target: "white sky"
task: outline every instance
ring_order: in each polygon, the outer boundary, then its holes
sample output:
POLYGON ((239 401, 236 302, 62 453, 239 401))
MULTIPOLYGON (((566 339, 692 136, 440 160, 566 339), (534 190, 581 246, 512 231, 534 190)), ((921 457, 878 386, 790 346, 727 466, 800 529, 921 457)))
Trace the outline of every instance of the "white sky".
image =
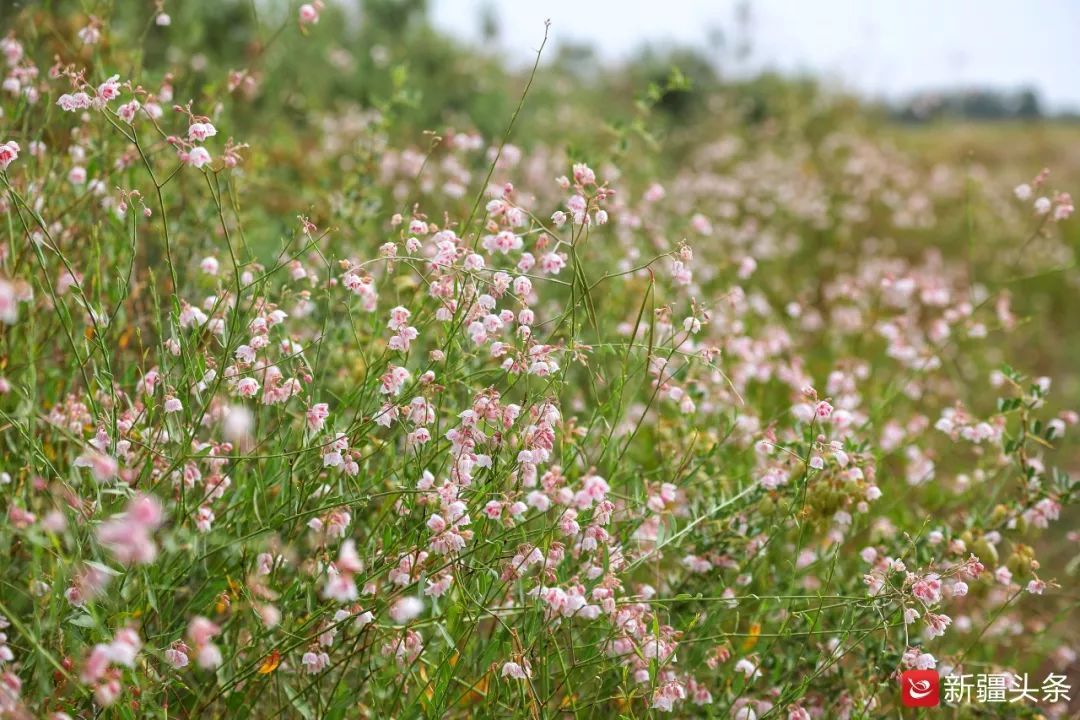
MULTIPOLYGON (((750 0, 753 67, 808 71, 831 80, 834 84, 873 96, 898 97, 919 90, 978 85, 1005 88, 1027 85, 1035 87, 1049 108, 1080 108, 1080 0, 750 0)), ((542 37, 544 18, 552 20, 551 41, 587 42, 608 60, 625 57, 644 42, 659 44, 675 41, 705 48, 711 30, 720 29, 730 45, 734 37, 737 0, 430 0, 435 24, 470 41, 478 40, 480 8, 491 7, 500 23, 500 47, 512 62, 531 62, 542 37)))

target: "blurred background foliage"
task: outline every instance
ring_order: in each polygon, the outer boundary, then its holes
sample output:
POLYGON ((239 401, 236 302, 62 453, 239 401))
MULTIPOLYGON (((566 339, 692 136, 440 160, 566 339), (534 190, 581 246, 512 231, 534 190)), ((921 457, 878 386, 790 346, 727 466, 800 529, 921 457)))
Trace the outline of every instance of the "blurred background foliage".
MULTIPOLYGON (((500 21, 492 11, 477 18, 489 43, 469 44, 433 27, 428 0, 358 0, 328 3, 318 24, 297 31, 296 3, 262 0, 165 3, 172 24, 156 26, 157 7, 150 0, 49 0, 0 3, 0 21, 15 22, 26 41, 38 36, 56 55, 85 62, 93 79, 119 73, 153 91, 169 76, 175 77, 175 103, 191 100, 199 113, 228 112, 227 134, 252 145, 237 194, 258 195, 259 202, 248 203, 251 242, 272 247, 276 238, 291 231, 297 213, 308 213, 318 222, 343 223, 342 233, 377 237, 388 212, 378 177, 382 149, 413 146, 426 153, 446 131, 478 132, 490 141, 503 138, 532 69, 512 66, 495 50, 500 21), (362 125, 364 139, 334 167, 308 160, 324 143, 328 123, 362 125), (139 39, 120 48, 82 47, 72 39, 87 16, 110 17, 113 38, 139 39), (348 205, 349 214, 326 209, 348 205)), ((813 266, 816 253, 857 253, 865 238, 878 236, 915 258, 928 249, 965 258, 980 281, 1001 279, 1002 260, 1022 242, 1015 223, 1002 223, 1000 207, 1013 187, 1050 164, 1055 188, 1080 192, 1080 126, 1070 118, 1044 118, 1037 95, 1023 88, 919 97, 889 108, 826 88, 812 77, 729 74, 719 59, 726 44, 743 45, 754 42, 736 27, 730 35, 715 33, 714 48, 644 47, 625 63, 604 62, 587 46, 549 42, 509 141, 526 151, 549 146, 594 164, 633 162, 633 184, 673 176, 711 141, 734 136, 781 154, 803 154, 808 174, 844 185, 835 155, 820 150, 829 138, 851 134, 897 154, 927 178, 944 168, 969 173, 971 181, 962 197, 928 193, 928 202, 936 203, 933 226, 897 229, 865 222, 865 237, 845 237, 841 231, 816 232, 803 227, 802 249, 788 260, 797 267, 813 266)), ((1078 286, 1074 263, 1008 279, 1019 312, 1047 317, 1063 332, 1046 338, 1042 321, 1014 334, 1020 362, 1028 372, 1064 375, 1071 398, 1080 396, 1073 370, 1080 316, 1071 310, 1078 286)), ((1080 246, 1077 223, 1064 225, 1062 240, 1074 255, 1080 246)), ((543 42, 546 28, 536 27, 536 48, 543 42)))

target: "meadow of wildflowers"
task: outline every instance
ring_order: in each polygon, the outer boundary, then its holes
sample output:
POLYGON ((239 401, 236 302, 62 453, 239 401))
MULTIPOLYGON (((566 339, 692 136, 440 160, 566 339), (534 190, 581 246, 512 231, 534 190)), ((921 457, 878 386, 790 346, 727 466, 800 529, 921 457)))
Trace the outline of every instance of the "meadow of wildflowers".
POLYGON ((519 74, 437 35, 390 0, 370 3, 359 21, 323 4, 58 2, 4 10, 0 135, 0 718, 722 717, 736 720, 901 717, 898 673, 911 669, 1000 677, 1006 689, 1035 685, 1034 700, 956 703, 942 717, 1075 716, 1079 692, 1038 693, 1045 679, 1078 680, 1075 503, 1077 499, 1077 231, 1069 192, 1078 162, 1057 171, 1053 152, 995 165, 908 148, 847 101, 792 82, 696 86, 683 73, 579 75, 566 57, 519 74))

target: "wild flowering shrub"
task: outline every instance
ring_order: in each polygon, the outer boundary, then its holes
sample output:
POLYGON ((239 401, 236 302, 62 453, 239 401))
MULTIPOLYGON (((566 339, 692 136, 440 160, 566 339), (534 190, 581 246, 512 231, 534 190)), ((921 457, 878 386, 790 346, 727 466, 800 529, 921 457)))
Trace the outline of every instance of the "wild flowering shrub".
MULTIPOLYGON (((818 142, 764 144, 729 129, 704 138, 677 171, 657 175, 649 155, 580 157, 553 143, 517 144, 455 129, 399 146, 379 110, 313 105, 310 146, 289 170, 262 155, 275 142, 234 121, 261 91, 258 69, 219 71, 220 96, 206 95, 175 74, 136 70, 107 20, 76 14, 53 23, 35 15, 3 40, 2 249, 0 253, 0 437, 3 443, 0 624, 0 717, 641 717, 662 713, 739 718, 877 717, 896 712, 898 671, 995 672, 1013 686, 1073 667, 1068 567, 1039 560, 1063 542, 1062 517, 1078 492, 1062 453, 1078 417, 1055 398, 1053 380, 1006 365, 1000 351, 1020 317, 1000 273, 1071 253, 1059 230, 1074 208, 1044 172, 1021 186, 986 178, 997 221, 1016 241, 994 264, 950 250, 947 236, 925 251, 888 239, 943 225, 971 181, 956 167, 925 174, 900 153, 843 129, 818 142), (316 177, 333 187, 316 202, 259 192, 267 178, 316 177), (45 25, 68 34, 53 58, 45 25)), ((279 32, 311 42, 325 7, 312 2, 284 22, 279 32)), ((1057 696, 1040 707, 1053 717, 1069 716, 1069 697, 1057 696)), ((163 32, 173 23, 160 3, 150 21, 163 32)))

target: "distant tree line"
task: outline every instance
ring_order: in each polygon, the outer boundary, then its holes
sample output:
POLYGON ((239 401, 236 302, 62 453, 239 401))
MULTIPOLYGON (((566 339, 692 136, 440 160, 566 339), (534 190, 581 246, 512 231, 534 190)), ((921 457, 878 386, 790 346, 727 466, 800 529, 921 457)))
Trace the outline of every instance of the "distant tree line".
POLYGON ((1035 89, 1003 90, 984 88, 964 89, 920 93, 890 107, 890 113, 894 119, 906 122, 923 122, 941 119, 994 120, 1033 120, 1048 117, 1065 117, 1076 118, 1075 113, 1047 112, 1035 89))

